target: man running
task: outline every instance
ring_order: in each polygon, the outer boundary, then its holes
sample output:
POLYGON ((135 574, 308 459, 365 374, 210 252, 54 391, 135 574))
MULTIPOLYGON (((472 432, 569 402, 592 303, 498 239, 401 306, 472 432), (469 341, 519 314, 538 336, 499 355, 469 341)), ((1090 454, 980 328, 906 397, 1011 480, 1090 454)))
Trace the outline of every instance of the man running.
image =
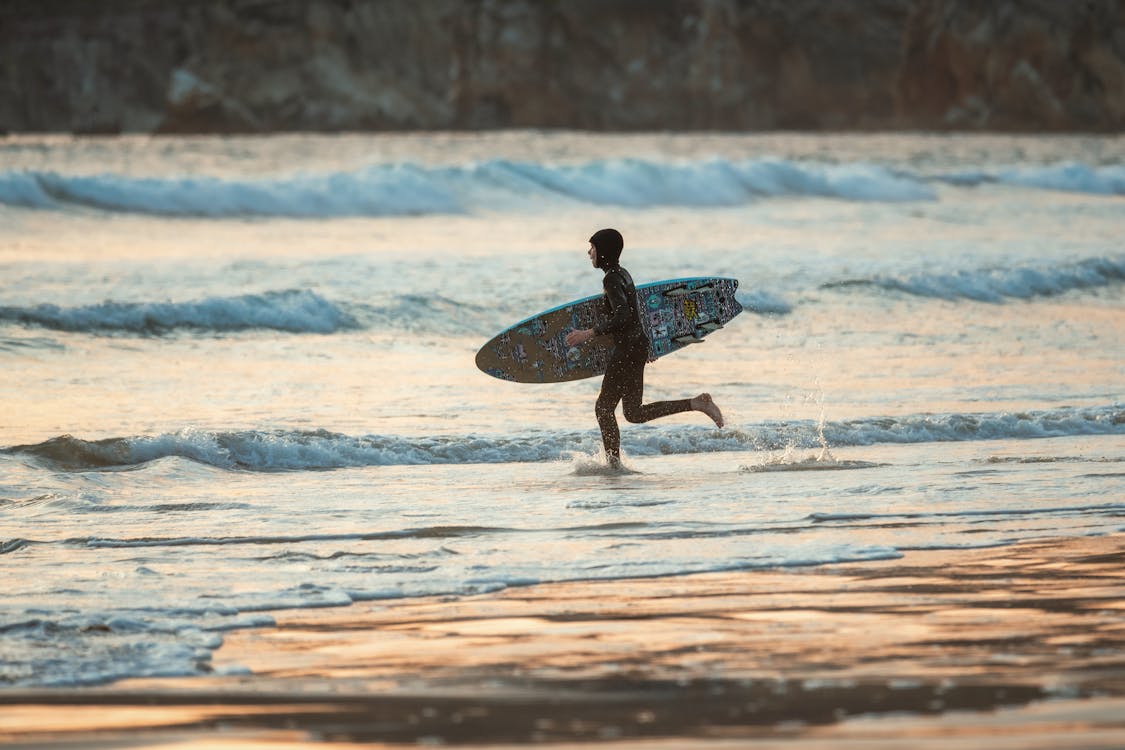
POLYGON ((623 238, 616 229, 598 230, 590 239, 588 255, 594 267, 604 271, 603 288, 609 311, 609 319, 594 328, 570 331, 565 340, 567 346, 578 346, 597 336, 610 334, 614 342, 595 410, 608 463, 613 468, 620 468, 620 433, 615 414, 617 403, 622 402, 624 417, 631 423, 642 423, 673 414, 689 411, 702 411, 720 427, 724 424, 722 413, 707 392, 693 398, 642 404, 644 368, 649 358, 650 344, 641 323, 635 286, 630 274, 618 263, 623 247, 623 238))

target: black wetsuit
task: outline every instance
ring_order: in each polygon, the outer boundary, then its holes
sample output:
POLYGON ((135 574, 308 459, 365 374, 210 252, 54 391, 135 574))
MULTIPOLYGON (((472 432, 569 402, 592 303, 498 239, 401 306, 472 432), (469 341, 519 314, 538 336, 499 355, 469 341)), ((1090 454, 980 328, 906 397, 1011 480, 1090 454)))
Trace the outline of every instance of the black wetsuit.
POLYGON ((614 343, 595 410, 607 458, 612 462, 620 461, 620 434, 615 412, 618 402, 622 402, 625 419, 632 423, 642 423, 673 414, 693 410, 689 399, 642 404, 644 369, 648 359, 650 345, 641 323, 634 283, 629 273, 619 265, 615 264, 604 269, 603 287, 610 315, 609 319, 594 329, 596 335, 612 335, 614 343))

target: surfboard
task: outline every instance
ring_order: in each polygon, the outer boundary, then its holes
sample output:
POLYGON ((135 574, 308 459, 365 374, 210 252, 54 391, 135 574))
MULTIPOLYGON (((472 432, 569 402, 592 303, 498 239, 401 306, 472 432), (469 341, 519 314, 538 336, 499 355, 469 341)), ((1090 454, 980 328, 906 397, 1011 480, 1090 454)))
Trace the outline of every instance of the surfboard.
MULTIPOLYGON (((519 322, 496 335, 480 348, 476 356, 476 366, 488 375, 513 382, 532 383, 551 383, 582 379, 604 374, 613 343, 610 336, 596 337, 580 347, 567 348, 565 336, 570 330, 591 328, 607 319, 608 311, 603 295, 594 295, 555 307, 519 322)), ((709 334, 721 328, 743 310, 734 295, 739 283, 733 278, 693 277, 654 282, 637 286, 637 300, 643 326, 650 342, 650 355, 655 359, 700 342, 709 334)))

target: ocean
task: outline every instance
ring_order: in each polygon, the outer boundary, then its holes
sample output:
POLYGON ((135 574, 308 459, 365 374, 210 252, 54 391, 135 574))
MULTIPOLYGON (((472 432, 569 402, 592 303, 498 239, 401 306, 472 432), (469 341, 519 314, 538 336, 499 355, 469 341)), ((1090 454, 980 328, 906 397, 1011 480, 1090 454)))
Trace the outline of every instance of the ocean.
POLYGON ((85 686, 138 677, 240 673, 211 663, 225 632, 270 627, 281 610, 309 607, 372 607, 392 598, 467 596, 555 581, 673 576, 699 572, 894 559, 910 550, 990 547, 1047 537, 1102 535, 1125 531, 1125 136, 603 134, 515 131, 478 134, 281 135, 244 137, 6 136, 0 148, 0 687, 85 686), (593 410, 599 380, 523 386, 488 377, 473 366, 476 350, 498 331, 545 308, 601 291, 586 254, 590 234, 609 225, 625 235, 624 263, 638 283, 688 276, 737 277, 744 313, 704 342, 648 366, 646 401, 711 393, 727 419, 721 430, 699 413, 622 427, 626 472, 605 470, 593 410))

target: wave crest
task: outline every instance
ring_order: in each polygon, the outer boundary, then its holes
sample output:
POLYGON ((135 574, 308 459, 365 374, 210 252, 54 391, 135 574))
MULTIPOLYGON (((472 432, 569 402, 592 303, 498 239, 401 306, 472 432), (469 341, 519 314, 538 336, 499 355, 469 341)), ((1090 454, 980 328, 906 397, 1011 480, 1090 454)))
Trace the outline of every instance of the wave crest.
POLYGON ((1119 258, 1092 258, 1074 263, 1045 268, 1027 267, 1003 268, 896 276, 877 275, 869 278, 853 279, 825 284, 821 288, 872 287, 924 297, 954 301, 964 299, 998 304, 1008 299, 1026 299, 1059 295, 1074 290, 1094 289, 1125 281, 1125 257, 1119 258))
POLYGON ((732 206, 765 196, 813 196, 866 201, 932 200, 936 194, 918 177, 900 174, 881 166, 864 164, 816 164, 773 159, 737 162, 718 159, 681 163, 634 159, 608 159, 573 165, 496 160, 462 166, 433 167, 415 164, 378 165, 348 172, 253 179, 206 177, 135 177, 115 174, 68 175, 44 171, 13 171, 0 173, 0 205, 51 210, 79 207, 115 212, 191 217, 277 217, 316 218, 445 214, 462 213, 479 206, 524 206, 529 196, 538 201, 564 200, 635 207, 656 206, 732 206))
POLYGON ((532 202, 564 200, 632 207, 665 206, 738 206, 762 197, 825 197, 845 200, 891 202, 937 200, 935 185, 971 187, 987 184, 1103 195, 1125 195, 1125 165, 1091 166, 1074 162, 1040 165, 964 169, 935 174, 919 170, 861 162, 840 164, 781 158, 737 159, 716 158, 679 162, 652 159, 618 158, 566 164, 497 159, 462 165, 436 166, 419 163, 378 164, 348 171, 253 178, 198 176, 142 177, 118 174, 73 175, 51 171, 17 170, 0 172, 0 205, 47 210, 78 208, 115 212, 203 218, 252 217, 326 218, 360 216, 370 217, 466 213, 477 208, 520 210, 532 202))
POLYGON ((0 173, 0 203, 20 207, 43 209, 90 208, 106 211, 171 216, 219 218, 230 217, 279 217, 310 218, 455 213, 462 210, 456 198, 442 182, 440 173, 411 165, 387 165, 352 172, 270 179, 228 179, 212 177, 143 178, 111 174, 77 175, 29 171, 0 173))
POLYGON ((1093 167, 1075 162, 1066 162, 1052 165, 963 170, 940 175, 937 180, 960 186, 975 186, 988 183, 1048 190, 1105 195, 1125 195, 1125 165, 1108 165, 1093 167))
POLYGON ((64 307, 52 304, 0 307, 0 320, 71 332, 121 332, 145 334, 161 334, 177 328, 210 331, 233 331, 249 329, 267 329, 302 333, 330 333, 358 327, 351 315, 310 290, 287 290, 227 297, 214 297, 188 302, 108 302, 92 305, 64 307))
MULTIPOLYGON (((385 435, 353 436, 325 431, 245 431, 223 432, 189 429, 155 436, 125 437, 91 441, 65 435, 38 444, 9 447, 3 453, 29 455, 60 469, 78 471, 140 465, 163 458, 178 457, 224 469, 258 471, 318 470, 370 466, 565 461, 577 451, 593 452, 598 442, 592 431, 559 432, 509 436, 448 435, 411 438, 385 435)), ((810 421, 765 423, 733 429, 651 427, 632 431, 625 439, 626 452, 633 456, 738 451, 759 451, 823 447, 825 441, 833 447, 1001 439, 1021 439, 1104 434, 1125 435, 1125 408, 1111 406, 1018 413, 919 415, 817 423, 810 421)))

